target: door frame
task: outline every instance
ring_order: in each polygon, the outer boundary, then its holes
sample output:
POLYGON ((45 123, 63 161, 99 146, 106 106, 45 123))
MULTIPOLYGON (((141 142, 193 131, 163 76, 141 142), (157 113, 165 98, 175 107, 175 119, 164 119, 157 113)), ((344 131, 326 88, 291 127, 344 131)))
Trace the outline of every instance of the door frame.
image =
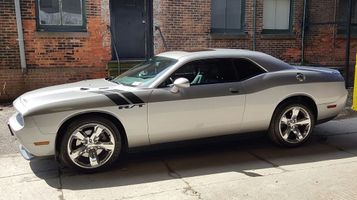
MULTIPOLYGON (((146 21, 145 26, 145 32, 144 36, 145 44, 145 58, 141 58, 144 59, 148 59, 154 55, 153 33, 153 0, 141 0, 145 2, 144 3, 145 21, 146 21)), ((111 51, 113 52, 115 51, 113 43, 114 41, 111 27, 110 29, 111 43, 111 51)), ((114 0, 110 0, 109 4, 110 16, 110 20, 113 18, 111 18, 112 10, 112 1, 116 1, 114 0)), ((112 60, 118 60, 118 58, 115 57, 113 53, 112 54, 112 60)), ((110 27, 112 26, 112 22, 110 21, 110 27)), ((119 61, 121 58, 119 57, 119 61)))

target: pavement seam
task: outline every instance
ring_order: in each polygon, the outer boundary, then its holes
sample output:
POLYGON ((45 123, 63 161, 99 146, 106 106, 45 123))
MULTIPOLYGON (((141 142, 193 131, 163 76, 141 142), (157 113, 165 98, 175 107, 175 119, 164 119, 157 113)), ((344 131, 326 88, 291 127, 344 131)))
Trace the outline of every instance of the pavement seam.
MULTIPOLYGON (((322 166, 310 167, 301 169, 293 170, 288 170, 285 172, 273 173, 258 177, 254 177, 255 178, 261 178, 271 176, 275 176, 280 175, 286 173, 295 173, 295 172, 311 170, 312 168, 312 170, 320 168, 329 167, 340 165, 344 165, 357 162, 357 161, 352 161, 348 162, 334 164, 330 164, 322 166)), ((239 181, 250 179, 253 177, 247 177, 243 177, 230 180, 220 181, 214 182, 212 183, 202 184, 197 187, 204 187, 216 184, 225 183, 230 183, 234 182, 239 181)))
POLYGON ((323 136, 327 137, 334 136, 339 136, 344 135, 357 134, 357 132, 342 132, 344 133, 331 134, 325 135, 327 134, 314 134, 314 136, 323 136))
POLYGON ((60 192, 59 199, 60 200, 65 200, 63 191, 62 176, 62 172, 59 166, 57 170, 58 171, 59 185, 58 191, 60 192))
POLYGON ((183 188, 183 192, 185 195, 194 196, 198 198, 200 200, 202 199, 201 194, 202 193, 200 193, 194 189, 192 187, 189 182, 184 179, 180 174, 170 167, 168 163, 164 160, 162 160, 162 161, 168 172, 168 175, 173 178, 182 180, 186 185, 187 186, 183 188))
POLYGON ((17 174, 6 176, 0 176, 0 179, 7 178, 15 177, 19 176, 28 175, 32 175, 45 173, 52 172, 56 171, 56 169, 49 169, 51 170, 47 170, 36 172, 30 172, 17 174))
POLYGON ((338 150, 339 151, 347 153, 351 155, 356 156, 357 154, 353 152, 351 152, 343 148, 336 145, 334 145, 330 143, 329 143, 326 141, 320 141, 320 144, 325 145, 338 150))
POLYGON ((247 151, 247 152, 259 160, 260 160, 269 164, 273 166, 273 167, 283 171, 283 172, 287 172, 290 170, 285 169, 277 164, 264 158, 265 157, 259 156, 260 155, 254 153, 250 151, 247 151))

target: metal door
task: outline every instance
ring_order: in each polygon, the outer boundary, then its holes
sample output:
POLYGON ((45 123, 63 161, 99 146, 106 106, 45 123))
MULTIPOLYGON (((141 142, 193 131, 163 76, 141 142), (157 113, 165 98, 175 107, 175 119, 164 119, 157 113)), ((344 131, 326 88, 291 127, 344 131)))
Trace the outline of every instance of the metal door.
POLYGON ((117 59, 117 54, 120 59, 142 59, 148 57, 147 46, 147 28, 146 26, 148 19, 146 0, 111 0, 111 23, 112 45, 112 54, 113 60, 117 59))

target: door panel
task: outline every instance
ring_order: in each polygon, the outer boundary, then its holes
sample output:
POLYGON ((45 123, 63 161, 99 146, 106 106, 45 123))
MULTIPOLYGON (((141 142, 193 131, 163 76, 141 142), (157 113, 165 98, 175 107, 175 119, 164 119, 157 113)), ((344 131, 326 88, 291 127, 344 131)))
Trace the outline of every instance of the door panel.
POLYGON ((111 23, 112 33, 113 59, 117 59, 116 58, 114 47, 117 49, 119 58, 124 59, 141 59, 147 57, 146 48, 146 28, 147 14, 146 9, 145 0, 111 0, 111 23))
POLYGON ((188 88, 182 89, 177 93, 172 93, 169 88, 155 89, 151 95, 148 106, 148 121, 149 127, 148 131, 151 144, 157 143, 175 141, 220 135, 238 133, 244 112, 245 98, 243 94, 241 83, 236 82, 232 83, 225 83, 201 85, 192 86, 188 88), (242 95, 236 92, 242 92, 242 95))

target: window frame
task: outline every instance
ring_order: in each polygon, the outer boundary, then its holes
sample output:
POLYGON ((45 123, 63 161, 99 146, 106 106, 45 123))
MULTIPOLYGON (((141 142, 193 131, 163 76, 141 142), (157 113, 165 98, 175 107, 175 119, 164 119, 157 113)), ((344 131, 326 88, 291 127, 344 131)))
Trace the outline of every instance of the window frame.
MULTIPOLYGON (((294 10, 295 0, 290 0, 290 4, 289 19, 289 25, 288 29, 264 29, 264 23, 262 23, 262 34, 288 34, 292 33, 293 29, 293 24, 294 18, 293 20, 294 14, 294 10)), ((263 6, 263 13, 264 11, 264 4, 263 6)), ((262 19, 263 21, 264 19, 263 20, 264 15, 264 13, 262 19)))
MULTIPOLYGON (((241 18, 241 24, 240 29, 231 29, 223 28, 225 29, 219 28, 213 28, 212 25, 212 1, 211 4, 211 16, 210 18, 211 22, 210 29, 210 33, 217 34, 240 34, 244 33, 245 29, 245 16, 246 0, 241 0, 241 14, 240 12, 241 18)), ((225 18, 227 18, 227 14, 225 11, 225 18)))
MULTIPOLYGON (((39 4, 40 6, 40 0, 35 0, 35 4, 36 8, 35 7, 36 23, 36 27, 37 31, 42 32, 87 32, 87 22, 86 17, 87 19, 86 10, 86 0, 81 0, 82 4, 82 25, 41 25, 40 23, 40 19, 39 15, 40 11, 39 4)), ((62 5, 62 0, 59 0, 59 4, 62 5)), ((60 7, 60 12, 61 14, 62 10, 60 7)))

